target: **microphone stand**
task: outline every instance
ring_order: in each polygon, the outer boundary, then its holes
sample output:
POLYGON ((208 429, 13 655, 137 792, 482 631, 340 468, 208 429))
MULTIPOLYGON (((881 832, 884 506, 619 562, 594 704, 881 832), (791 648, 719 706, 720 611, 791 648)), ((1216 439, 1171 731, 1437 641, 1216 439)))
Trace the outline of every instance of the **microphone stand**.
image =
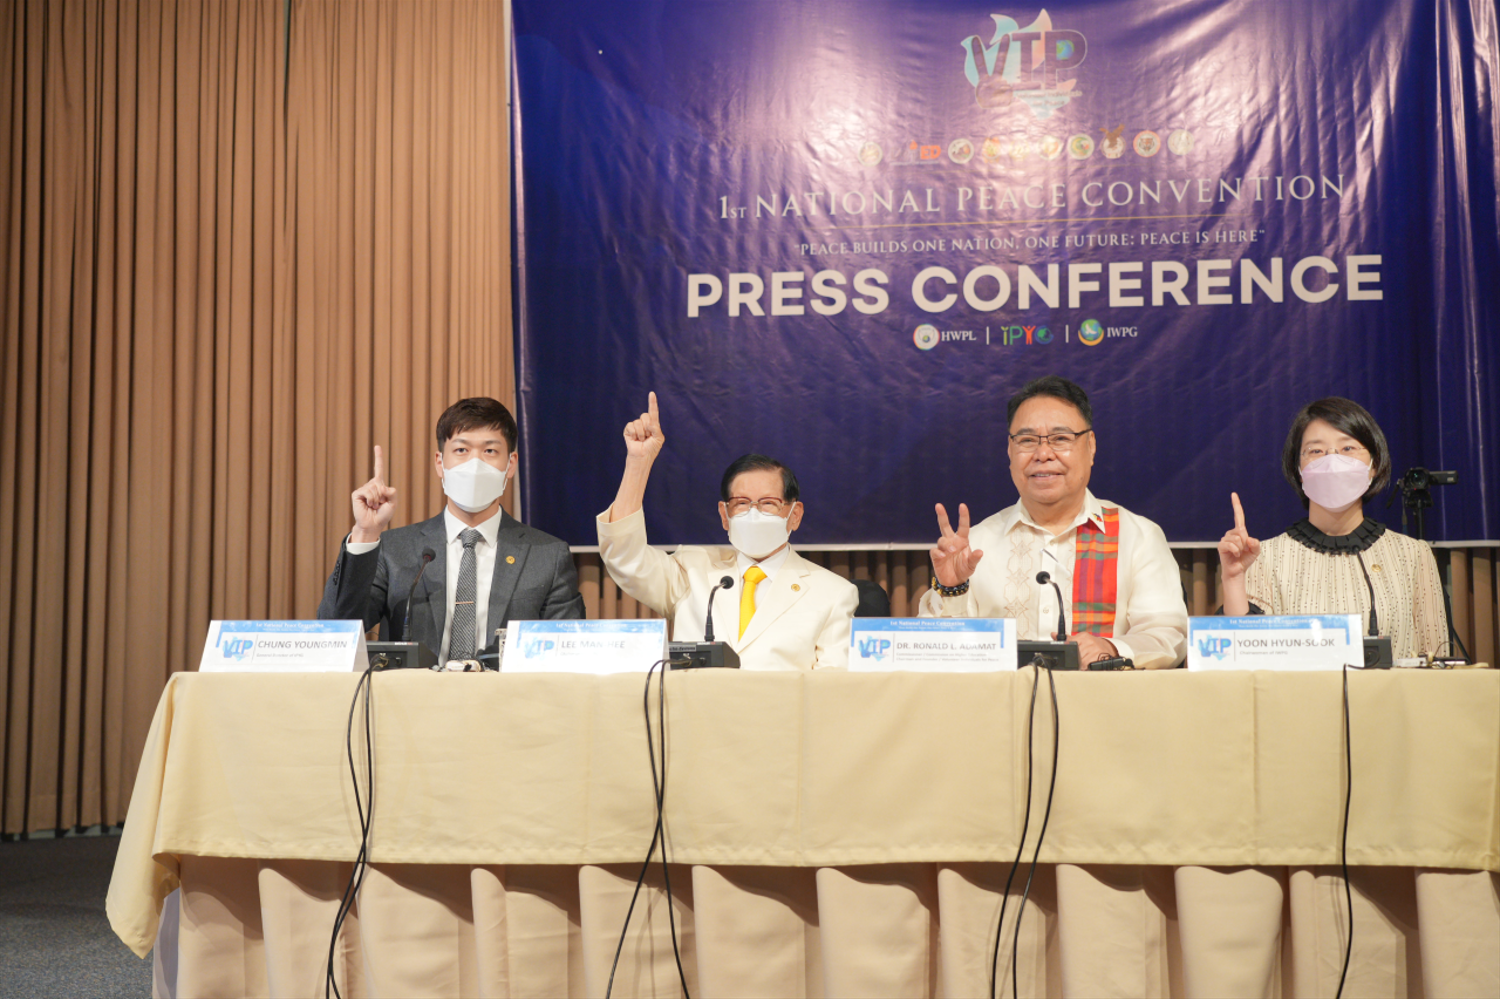
POLYGON ((1370 594, 1370 610, 1368 634, 1363 638, 1364 660, 1364 668, 1391 668, 1393 664, 1393 652, 1391 638, 1380 636, 1375 595, 1371 578, 1365 566, 1361 553, 1355 553, 1370 594))
POLYGON ((436 653, 421 643, 408 640, 411 606, 415 591, 428 566, 436 557, 435 551, 429 547, 422 552, 420 568, 410 588, 406 599, 400 641, 367 643, 371 665, 380 670, 408 668, 436 669, 438 665, 436 653))
POLYGON ((711 590, 707 605, 703 642, 669 642, 670 669, 711 668, 741 668, 738 653, 725 643, 715 640, 712 615, 713 600, 721 589, 727 590, 734 586, 733 576, 724 575, 711 590))
POLYGON ((1067 632, 1064 608, 1060 588, 1045 569, 1037 574, 1036 580, 1039 585, 1051 584, 1056 592, 1058 603, 1058 641, 1018 641, 1019 665, 1037 664, 1047 669, 1076 671, 1080 669, 1078 643, 1066 640, 1067 632))

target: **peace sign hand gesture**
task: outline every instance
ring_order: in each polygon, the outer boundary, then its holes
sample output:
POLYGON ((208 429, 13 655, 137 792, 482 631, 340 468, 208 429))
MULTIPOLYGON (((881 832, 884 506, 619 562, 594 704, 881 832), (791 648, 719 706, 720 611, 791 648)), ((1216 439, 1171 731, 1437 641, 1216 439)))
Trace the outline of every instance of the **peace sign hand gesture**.
POLYGON ((388 527, 393 515, 397 490, 386 483, 384 471, 382 447, 374 445, 374 473, 371 479, 351 494, 351 501, 355 524, 349 540, 356 543, 377 541, 382 531, 388 527))
POLYGON ((665 440, 660 421, 657 400, 654 392, 649 392, 648 397, 648 410, 637 419, 632 421, 625 426, 623 433, 627 449, 627 461, 638 461, 653 462, 663 447, 665 440))
POLYGON ((983 555, 982 551, 971 550, 969 542, 970 520, 967 506, 961 503, 959 507, 959 523, 956 531, 952 528, 946 511, 942 504, 937 504, 935 508, 941 535, 939 541, 930 551, 935 576, 941 585, 950 587, 960 585, 971 577, 983 555))
POLYGON ((1231 497, 1235 520, 1234 527, 1224 535, 1218 545, 1223 575, 1226 582, 1241 579, 1260 552, 1260 541, 1250 536, 1246 528, 1244 513, 1237 493, 1231 493, 1231 497))

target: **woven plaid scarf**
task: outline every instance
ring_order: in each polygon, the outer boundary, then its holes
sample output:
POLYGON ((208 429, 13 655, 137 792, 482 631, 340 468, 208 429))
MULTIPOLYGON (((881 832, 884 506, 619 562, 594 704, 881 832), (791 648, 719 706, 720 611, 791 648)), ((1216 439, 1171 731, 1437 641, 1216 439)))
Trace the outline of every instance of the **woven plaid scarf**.
POLYGON ((1119 508, 1103 507, 1103 530, 1097 529, 1095 520, 1091 520, 1078 527, 1073 576, 1073 626, 1075 631, 1107 636, 1113 634, 1117 596, 1117 572, 1119 541, 1119 508))

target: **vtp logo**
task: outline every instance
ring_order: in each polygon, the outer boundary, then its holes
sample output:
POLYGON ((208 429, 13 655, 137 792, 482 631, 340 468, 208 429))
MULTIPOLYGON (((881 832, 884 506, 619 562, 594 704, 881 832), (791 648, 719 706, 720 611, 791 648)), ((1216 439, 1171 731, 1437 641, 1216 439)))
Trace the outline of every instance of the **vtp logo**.
POLYGON ((876 637, 871 637, 858 640, 858 650, 861 657, 867 659, 873 658, 878 661, 883 660, 889 652, 892 644, 890 640, 876 637))
POLYGON ((999 328, 1003 345, 1022 344, 1026 345, 1051 343, 1054 337, 1046 326, 1009 326, 999 328))
POLYGON ((929 351, 936 347, 942 338, 938 330, 934 325, 925 323, 918 326, 913 333, 913 341, 918 350, 929 351))
POLYGON ((1232 644, 1232 639, 1214 636, 1210 634, 1198 639, 1198 649, 1201 655, 1215 659, 1222 660, 1226 658, 1228 650, 1232 644))
POLYGON ((527 640, 523 645, 522 650, 524 658, 532 658, 543 655, 554 648, 556 644, 554 640, 548 639, 533 638, 527 640))
POLYGON ((221 636, 220 648, 225 657, 237 661, 245 659, 255 643, 253 639, 245 638, 237 638, 230 636, 221 636))
POLYGON ((964 72, 979 105, 986 108, 1006 108, 1014 101, 1023 102, 1037 119, 1045 119, 1079 95, 1076 78, 1061 79, 1059 74, 1074 70, 1084 61, 1089 47, 1085 36, 1078 31, 1054 29, 1049 15, 1044 9, 1031 24, 1023 28, 1011 16, 990 14, 995 24, 994 34, 988 44, 983 43, 979 35, 971 35, 960 43, 965 52, 964 72))

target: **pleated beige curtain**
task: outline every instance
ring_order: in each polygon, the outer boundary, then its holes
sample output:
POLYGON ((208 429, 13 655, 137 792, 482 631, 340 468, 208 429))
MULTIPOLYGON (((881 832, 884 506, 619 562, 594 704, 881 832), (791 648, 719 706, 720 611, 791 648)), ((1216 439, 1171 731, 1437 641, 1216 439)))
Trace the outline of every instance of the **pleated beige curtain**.
POLYGON ((384 444, 401 524, 431 515, 441 497, 430 467, 434 417, 453 398, 486 393, 512 404, 506 10, 502 0, 290 3, 267 0, 0 0, 0 129, 9 151, 0 161, 0 325, 0 648, 5 649, 0 831, 9 833, 122 821, 152 709, 170 672, 195 668, 209 619, 311 617, 349 514, 348 492, 370 475, 371 445, 384 444))

